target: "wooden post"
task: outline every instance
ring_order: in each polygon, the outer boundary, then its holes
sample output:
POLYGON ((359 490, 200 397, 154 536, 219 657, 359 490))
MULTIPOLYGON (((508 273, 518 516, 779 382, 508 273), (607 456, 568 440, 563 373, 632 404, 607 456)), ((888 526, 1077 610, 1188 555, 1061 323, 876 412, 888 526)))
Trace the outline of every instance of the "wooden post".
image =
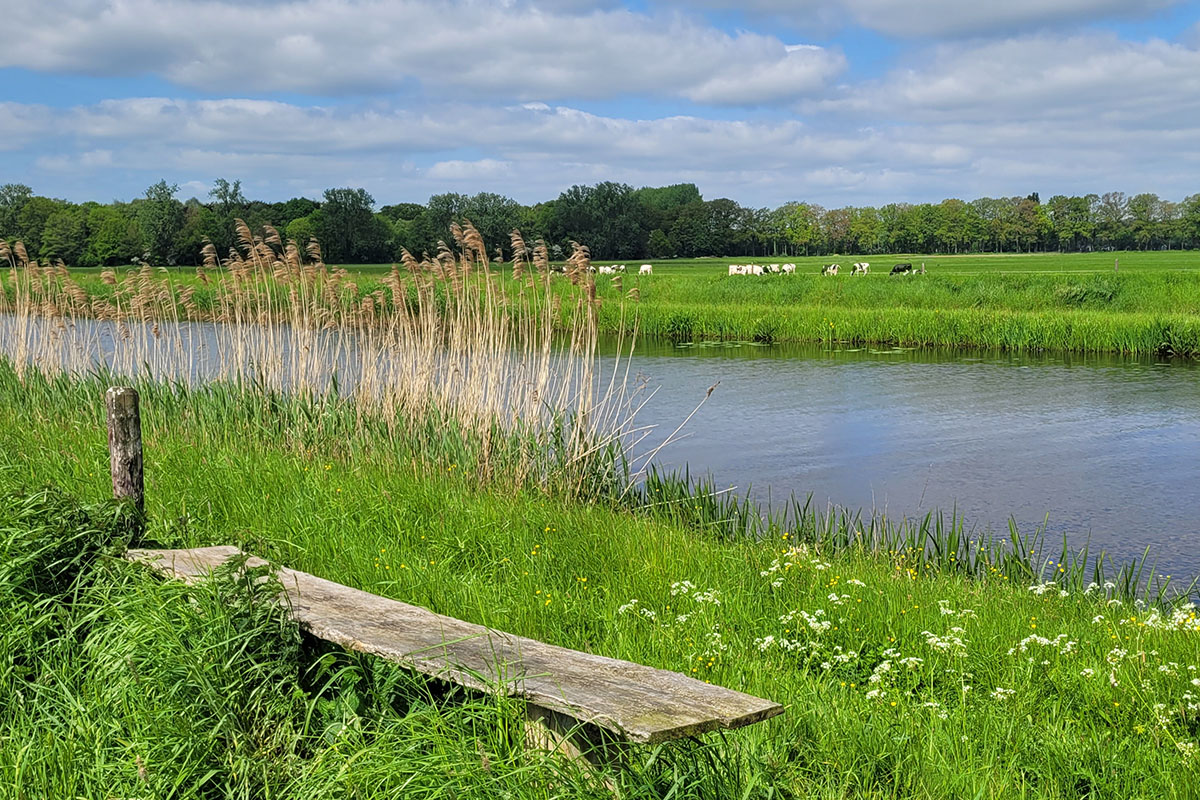
POLYGON ((143 455, 138 393, 131 387, 110 387, 106 393, 107 423, 111 473, 114 497, 119 500, 130 500, 141 515, 144 511, 143 455))

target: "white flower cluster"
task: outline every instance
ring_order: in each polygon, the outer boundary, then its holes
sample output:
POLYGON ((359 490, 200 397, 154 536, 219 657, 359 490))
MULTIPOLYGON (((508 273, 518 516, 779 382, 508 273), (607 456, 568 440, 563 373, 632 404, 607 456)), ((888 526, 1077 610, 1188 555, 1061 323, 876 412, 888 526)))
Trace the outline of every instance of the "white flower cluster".
POLYGON ((1053 589, 1058 589, 1058 584, 1052 581, 1049 581, 1037 584, 1029 586, 1029 590, 1036 595, 1042 595, 1053 589))
POLYGON ((1005 700, 1017 693, 1016 690, 997 687, 989 694, 993 699, 1000 700, 1005 700))
POLYGON ((1162 614, 1158 609, 1152 609, 1143 619, 1139 621, 1139 625, 1149 628, 1160 630, 1177 630, 1191 632, 1200 632, 1200 617, 1197 613, 1195 604, 1190 602, 1176 607, 1167 615, 1162 614))
POLYGON ((779 588, 783 582, 783 573, 806 562, 814 569, 819 571, 829 569, 831 565, 816 558, 810 558, 810 551, 807 545, 801 544, 784 552, 781 556, 776 558, 768 568, 759 572, 761 577, 777 576, 769 584, 774 588, 779 588))
POLYGON ((811 641, 806 641, 795 639, 790 639, 769 635, 754 640, 753 646, 764 652, 775 647, 785 652, 792 653, 807 650, 815 652, 821 648, 821 643, 815 640, 811 641))
POLYGON ((1010 648, 1006 653, 1011 656, 1018 652, 1027 653, 1031 645, 1037 645, 1044 648, 1050 648, 1056 650, 1062 655, 1068 655, 1077 651, 1078 641, 1069 640, 1067 634, 1060 634, 1053 639, 1034 634, 1020 641, 1014 648, 1010 648))
POLYGON ((643 617, 651 621, 657 621, 657 613, 653 610, 645 607, 639 606, 639 602, 636 598, 631 600, 617 609, 618 613, 622 615, 629 613, 633 613, 643 617))
POLYGON ((728 645, 722 641, 721 633, 718 625, 714 625, 707 635, 705 640, 706 644, 702 656, 707 657, 711 657, 728 650, 728 645))
POLYGON ((872 684, 879 684, 884 680, 884 676, 893 669, 890 660, 884 660, 877 665, 868 679, 868 682, 872 684))
POLYGON ((938 604, 940 614, 946 616, 955 616, 961 618, 977 618, 975 611, 971 609, 956 610, 950 607, 949 601, 939 599, 938 604))
POLYGON ((921 635, 925 636, 927 645, 935 649, 955 656, 964 657, 967 649, 963 636, 965 629, 956 626, 951 628, 946 635, 938 635, 928 631, 923 631, 921 635))
POLYGON ((673 597, 681 594, 688 595, 696 588, 694 584, 687 580, 676 582, 671 583, 670 594, 673 597))
POLYGON ((797 617, 801 618, 809 629, 817 633, 822 633, 829 630, 832 626, 832 621, 824 618, 827 613, 822 609, 817 609, 814 613, 810 614, 804 610, 794 611, 784 615, 779 618, 780 623, 786 625, 792 624, 797 617))

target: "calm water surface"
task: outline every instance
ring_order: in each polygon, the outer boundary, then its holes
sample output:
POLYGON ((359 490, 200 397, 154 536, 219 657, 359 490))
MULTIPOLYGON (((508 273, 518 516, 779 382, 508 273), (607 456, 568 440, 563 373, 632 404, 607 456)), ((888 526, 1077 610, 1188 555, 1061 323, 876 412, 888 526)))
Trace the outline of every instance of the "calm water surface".
MULTIPOLYGON (((712 384, 720 383, 683 431, 685 437, 658 453, 660 465, 711 474, 721 487, 734 486, 764 502, 811 495, 815 504, 912 517, 934 510, 957 511, 974 530, 1005 532, 1011 517, 1026 532, 1046 521, 1051 542, 1065 535, 1076 548, 1088 541, 1123 560, 1139 556, 1149 545, 1161 571, 1178 577, 1200 575, 1200 366, 1196 362, 1071 355, 1030 355, 750 345, 682 346, 650 341, 636 350, 632 366, 657 392, 638 416, 638 423, 658 426, 640 448, 645 453, 689 414, 712 384)), ((213 377, 222 352, 231 353, 229 328, 199 324, 182 326, 174 337, 186 379, 213 377)), ((110 362, 118 336, 110 323, 82 323, 65 349, 80 347, 91 362, 110 362)), ((343 389, 354 385, 360 364, 352 336, 332 355, 343 389)), ((11 319, 0 316, 0 350, 8 350, 17 339, 11 319)), ((134 326, 134 339, 152 333, 134 326)), ((270 335, 288 338, 286 327, 270 335)), ((280 348, 286 372, 288 348, 280 348)))
POLYGON ((1120 558, 1138 557, 1148 545, 1159 559, 1158 571, 1179 576, 1200 574, 1200 373, 1195 363, 1068 355, 1024 355, 858 349, 831 352, 816 346, 680 346, 649 342, 635 353, 635 366, 659 391, 638 419, 657 424, 659 438, 678 424, 717 380, 719 386, 685 429, 689 435, 660 453, 660 464, 711 473, 720 486, 736 486, 762 500, 812 495, 814 502, 909 516, 956 508, 976 530, 1006 531, 1011 516, 1024 532, 1048 519, 1047 532, 1055 542, 1065 533, 1076 546, 1089 540, 1120 558))

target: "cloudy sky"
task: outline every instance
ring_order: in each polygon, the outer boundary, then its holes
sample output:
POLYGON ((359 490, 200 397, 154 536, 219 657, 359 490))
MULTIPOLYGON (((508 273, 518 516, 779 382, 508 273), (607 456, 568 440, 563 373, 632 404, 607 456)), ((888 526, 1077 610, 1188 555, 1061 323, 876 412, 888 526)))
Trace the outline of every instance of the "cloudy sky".
POLYGON ((241 179, 247 196, 270 200, 319 195, 330 186, 365 186, 380 203, 423 202, 433 193, 495 191, 529 202, 551 198, 572 184, 616 180, 639 186, 694 181, 707 199, 725 196, 756 207, 797 199, 832 206, 1009 195, 1148 190, 1176 200, 1200 190, 1200 0, 740 0, 176 0, 0 0, 7 40, 0 50, 0 182, 24 182, 40 193, 77 200, 131 199, 161 177, 180 185, 180 197, 205 196, 215 178, 241 179))

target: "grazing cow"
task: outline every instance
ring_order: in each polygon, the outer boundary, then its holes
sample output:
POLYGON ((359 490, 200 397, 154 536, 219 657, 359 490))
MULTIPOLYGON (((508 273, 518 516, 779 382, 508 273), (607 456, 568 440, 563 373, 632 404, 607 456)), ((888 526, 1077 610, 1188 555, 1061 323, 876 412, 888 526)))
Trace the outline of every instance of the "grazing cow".
POLYGON ((728 273, 730 276, 739 275, 745 274, 742 265, 732 264, 728 266, 728 273))
POLYGON ((639 275, 652 275, 652 264, 642 264, 639 269, 639 275))
POLYGON ((911 274, 913 271, 912 263, 906 262, 897 264, 891 269, 890 275, 906 274, 911 274))
POLYGON ((747 265, 750 271, 749 274, 759 276, 763 275, 764 269, 762 265, 747 265))
POLYGON ((869 273, 869 262, 857 262, 853 264, 852 271, 852 275, 862 274, 864 275, 869 273))
POLYGON ((615 269, 611 266, 600 266, 598 269, 599 274, 605 275, 610 274, 615 274, 615 269))
POLYGON ((786 263, 782 265, 781 270, 783 274, 794 274, 797 266, 793 263, 786 263))
POLYGON ((834 263, 836 264, 830 264, 824 265, 821 269, 821 275, 837 275, 841 265, 834 263))

